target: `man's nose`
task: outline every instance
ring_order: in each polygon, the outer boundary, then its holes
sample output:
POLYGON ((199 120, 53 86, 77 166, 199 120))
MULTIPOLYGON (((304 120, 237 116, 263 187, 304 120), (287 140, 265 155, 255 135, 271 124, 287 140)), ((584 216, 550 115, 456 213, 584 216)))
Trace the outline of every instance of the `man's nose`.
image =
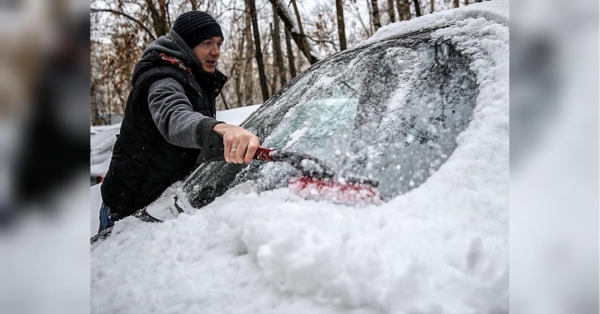
POLYGON ((220 54, 220 47, 217 45, 213 45, 210 51, 211 54, 215 56, 219 56, 220 54))

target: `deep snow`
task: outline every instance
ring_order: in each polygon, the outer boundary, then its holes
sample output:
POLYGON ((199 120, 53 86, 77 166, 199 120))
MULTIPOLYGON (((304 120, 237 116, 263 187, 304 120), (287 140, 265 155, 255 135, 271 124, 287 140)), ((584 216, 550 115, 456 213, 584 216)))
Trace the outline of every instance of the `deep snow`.
POLYGON ((508 12, 508 1, 496 1, 436 14, 382 28, 372 40, 437 23, 442 18, 449 22, 456 18, 456 25, 433 32, 435 38, 449 38, 462 53, 471 55, 474 60, 470 67, 477 74, 479 94, 472 122, 458 138, 459 145, 444 165, 419 187, 380 206, 351 207, 301 199, 285 188, 257 194, 250 181, 234 188, 211 204, 192 215, 185 214, 161 224, 143 223, 132 217, 116 223, 113 236, 92 246, 91 257, 92 312, 97 313, 462 313, 508 313, 508 185, 509 127, 508 47, 509 31, 506 26, 487 20, 482 13, 488 4, 497 12, 508 12), (480 10, 476 15, 464 14, 469 9, 480 10))

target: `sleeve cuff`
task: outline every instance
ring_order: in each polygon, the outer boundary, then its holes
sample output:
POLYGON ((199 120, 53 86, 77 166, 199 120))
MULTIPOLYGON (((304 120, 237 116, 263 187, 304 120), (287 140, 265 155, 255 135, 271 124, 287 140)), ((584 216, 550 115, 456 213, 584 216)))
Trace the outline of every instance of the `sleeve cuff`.
POLYGON ((210 134, 210 132, 212 132, 215 125, 225 123, 225 122, 220 121, 213 119, 206 119, 203 121, 201 121, 198 125, 196 132, 196 140, 199 147, 202 148, 207 138, 210 134))

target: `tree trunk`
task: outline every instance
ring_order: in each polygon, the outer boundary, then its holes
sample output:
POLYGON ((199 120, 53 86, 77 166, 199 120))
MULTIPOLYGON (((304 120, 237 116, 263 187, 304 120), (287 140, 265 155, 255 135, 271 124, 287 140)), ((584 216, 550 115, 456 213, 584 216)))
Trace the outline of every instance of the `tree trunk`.
POLYGON ((469 0, 464 0, 464 4, 465 6, 469 5, 469 0))
POLYGON ((373 27, 375 28, 375 32, 376 31, 381 28, 381 20, 379 17, 379 5, 377 2, 377 0, 368 0, 366 1, 371 1, 371 12, 372 16, 371 17, 373 21, 373 27))
POLYGON ((413 0, 414 5, 417 18, 418 17, 422 16, 421 15, 420 5, 418 0, 413 0))
POLYGON ((98 84, 92 77, 90 86, 91 88, 90 102, 91 108, 91 124, 94 125, 99 125, 100 118, 99 110, 99 106, 97 98, 98 90, 98 84))
POLYGON ((245 21, 245 31, 246 53, 246 64, 244 72, 244 92, 245 98, 244 105, 246 106, 254 104, 253 89, 254 91, 253 82, 253 60, 254 50, 252 45, 251 22, 251 18, 249 13, 247 10, 245 21))
POLYGON ((219 97, 222 101, 225 110, 231 109, 231 108, 226 99, 226 97, 225 93, 221 92, 219 95, 219 97))
POLYGON ((275 42, 275 33, 273 27, 273 23, 269 23, 270 41, 272 48, 273 52, 273 56, 271 59, 271 66, 270 71, 267 69, 269 73, 269 77, 268 79, 270 87, 270 94, 273 95, 277 90, 277 81, 279 80, 280 76, 279 70, 277 65, 276 54, 275 49, 276 51, 275 42))
POLYGON ((290 74, 291 79, 295 78, 297 74, 296 71, 294 56, 289 32, 286 28, 285 31, 285 36, 287 53, 288 59, 288 63, 290 74))
POLYGON ((336 10, 337 16, 338 30, 340 49, 340 51, 346 50, 347 48, 345 30, 345 25, 343 7, 343 0, 336 0, 336 10))
POLYGON ((454 8, 458 8, 459 6, 459 0, 453 0, 453 6, 454 8))
POLYGON ((259 30, 258 26, 256 9, 255 4, 255 0, 246 0, 247 5, 249 9, 252 22, 252 26, 254 38, 255 48, 255 57, 257 62, 259 74, 259 78, 262 94, 263 100, 263 104, 269 97, 268 87, 265 72, 262 51, 261 47, 259 30))
POLYGON ((289 32, 292 38, 300 49, 304 55, 309 61, 311 65, 319 61, 320 57, 311 53, 311 47, 308 42, 307 38, 303 31, 301 21, 297 7, 295 1, 293 0, 292 1, 296 14, 296 18, 297 22, 295 23, 287 7, 283 6, 282 2, 275 0, 269 0, 276 8, 277 13, 283 22, 286 28, 289 32), (294 26, 298 26, 297 28, 294 26))
POLYGON ((398 10, 399 13, 399 17, 401 21, 405 20, 409 20, 411 19, 410 6, 409 0, 397 0, 398 10))
POLYGON ((372 21, 374 28, 375 31, 377 31, 381 26, 379 10, 378 5, 378 1, 376 0, 370 0, 371 3, 372 21))
POLYGON ((243 74, 241 70, 243 65, 243 57, 244 45, 246 36, 242 35, 239 40, 238 43, 236 58, 236 71, 234 71, 234 80, 236 100, 236 107, 242 107, 244 98, 242 87, 242 76, 243 74))
POLYGON ((434 13, 434 0, 430 0, 430 13, 434 13))
MULTIPOLYGON (((297 68, 299 72, 302 72, 303 65, 304 63, 302 62, 306 59, 304 58, 297 58, 296 61, 296 70, 297 68)), ((296 54, 299 55, 301 55, 302 52, 300 51, 298 47, 297 47, 298 49, 296 54)))
POLYGON ((159 13, 154 4, 154 0, 146 0, 147 7, 151 14, 153 22, 153 26, 157 37, 159 37, 167 34, 169 30, 169 25, 167 25, 166 14, 167 10, 165 0, 158 0, 159 7, 160 13, 159 13))
POLYGON ((388 16, 389 14, 390 23, 394 23, 395 22, 395 18, 394 1, 392 0, 387 0, 387 6, 388 4, 387 10, 388 16))
MULTIPOLYGON (((295 0, 290 0, 292 4, 296 18, 296 20, 299 30, 301 36, 303 40, 301 41, 301 45, 298 46, 303 52, 306 56, 312 55, 309 47, 308 40, 305 33, 304 32, 302 22, 298 8, 295 0)), ((310 58, 308 58, 309 60, 310 62, 310 58)), ((313 64, 312 61, 311 64, 313 64)))
MULTIPOLYGON (((275 59, 277 69, 279 74, 280 82, 280 87, 284 87, 287 83, 286 74, 281 46, 280 33, 280 23, 279 18, 277 14, 273 14, 274 24, 274 33, 273 40, 275 59)), ((275 8, 273 6, 273 12, 275 12, 275 8)), ((273 93, 276 91, 274 89, 273 93)))
POLYGON ((482 2, 482 0, 475 0, 475 2, 479 2, 478 3, 482 2))
POLYGON ((189 3, 190 1, 192 11, 194 11, 198 10, 198 4, 196 0, 189 0, 189 3))

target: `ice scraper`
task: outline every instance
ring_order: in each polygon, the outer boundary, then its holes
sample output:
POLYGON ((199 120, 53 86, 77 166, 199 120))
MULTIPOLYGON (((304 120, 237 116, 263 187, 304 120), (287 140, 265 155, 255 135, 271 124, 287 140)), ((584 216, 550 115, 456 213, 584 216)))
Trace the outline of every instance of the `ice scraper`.
MULTIPOLYGON (((276 150, 263 147, 259 147, 253 159, 270 162, 282 162, 290 164, 299 171, 299 176, 291 178, 288 186, 293 192, 302 197, 309 199, 328 200, 349 205, 364 204, 377 204, 381 202, 379 194, 377 190, 378 181, 366 178, 350 177, 344 177, 337 174, 321 160, 307 154, 294 152, 276 150)), ((222 137, 217 138, 213 136, 211 140, 204 147, 200 158, 200 162, 209 161, 224 160, 222 137)))

